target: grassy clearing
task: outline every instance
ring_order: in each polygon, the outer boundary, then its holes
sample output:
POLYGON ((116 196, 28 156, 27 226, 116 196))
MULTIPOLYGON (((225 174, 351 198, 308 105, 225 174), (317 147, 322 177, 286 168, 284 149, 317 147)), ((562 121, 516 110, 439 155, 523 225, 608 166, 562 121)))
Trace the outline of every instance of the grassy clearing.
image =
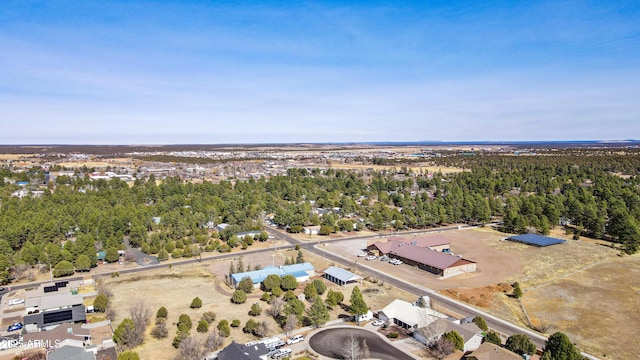
MULTIPOLYGON (((221 318, 230 321, 237 319, 241 322, 240 328, 231 328, 231 335, 227 342, 233 339, 237 342, 244 343, 254 339, 251 335, 244 334, 241 329, 249 318, 259 321, 268 321, 271 325, 271 334, 275 335, 283 331, 264 311, 270 306, 259 299, 263 292, 258 290, 250 294, 246 303, 238 305, 230 303, 230 294, 233 290, 224 283, 224 276, 228 271, 230 261, 216 262, 174 267, 170 269, 153 270, 131 275, 124 274, 117 278, 106 278, 105 283, 113 293, 111 303, 116 312, 115 328, 127 315, 131 303, 144 301, 151 309, 154 317, 158 308, 165 305, 169 314, 167 323, 169 332, 169 338, 159 340, 152 338, 150 332, 153 326, 149 327, 145 343, 135 350, 145 359, 162 359, 173 358, 178 352, 171 346, 171 341, 176 331, 176 325, 179 315, 184 313, 190 316, 194 324, 191 334, 203 339, 207 334, 198 334, 195 330, 195 325, 205 311, 214 311, 217 315, 215 326, 221 318), (257 317, 250 317, 248 313, 253 302, 258 302, 263 308, 263 314, 257 317), (189 309, 190 301, 197 296, 203 300, 203 306, 199 309, 189 309)), ((366 281, 360 287, 366 302, 374 310, 380 309, 396 298, 413 300, 412 295, 395 290, 388 285, 366 281)), ((261 265, 282 264, 285 258, 295 257, 296 251, 281 250, 277 252, 275 260, 270 256, 259 255, 242 257, 244 264, 261 265)), ((318 272, 333 264, 308 252, 303 252, 305 259, 313 264, 318 272)), ((348 305, 352 287, 343 288, 325 281, 327 288, 343 292, 348 305)), ((339 306, 329 312, 332 321, 347 313, 339 306)), ((300 284, 295 294, 302 294, 305 284, 300 284)))

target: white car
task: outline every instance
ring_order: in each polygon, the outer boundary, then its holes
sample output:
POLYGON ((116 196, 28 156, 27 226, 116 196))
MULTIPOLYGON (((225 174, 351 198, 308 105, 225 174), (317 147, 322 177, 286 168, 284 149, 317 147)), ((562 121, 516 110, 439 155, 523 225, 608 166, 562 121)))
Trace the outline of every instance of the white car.
POLYGON ((375 260, 378 258, 374 255, 370 255, 366 257, 366 260, 375 260))
POLYGON ((358 253, 358 255, 356 256, 361 257, 366 257, 367 255, 367 253, 363 251, 363 252, 358 253))
POLYGON ((300 342, 304 340, 304 337, 301 335, 296 335, 287 340, 287 344, 290 345, 300 342))
POLYGON ((384 324, 384 321, 379 319, 378 319, 372 322, 373 327, 374 326, 380 326, 384 324))
POLYGON ((292 353, 292 350, 290 349, 279 349, 271 355, 271 358, 274 359, 279 359, 287 356, 292 353))
POLYGON ((8 304, 11 306, 14 305, 16 305, 24 303, 26 301, 22 298, 18 298, 20 299, 15 299, 9 300, 8 304))
POLYGON ((389 262, 394 265, 399 265, 403 263, 401 260, 397 259, 393 258, 395 259, 390 260, 389 262))

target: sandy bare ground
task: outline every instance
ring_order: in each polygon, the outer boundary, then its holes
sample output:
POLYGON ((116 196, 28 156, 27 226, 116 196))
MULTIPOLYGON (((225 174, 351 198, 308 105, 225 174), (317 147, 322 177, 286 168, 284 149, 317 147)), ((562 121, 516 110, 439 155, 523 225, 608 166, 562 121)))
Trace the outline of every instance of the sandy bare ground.
MULTIPOLYGON (((225 319, 230 322, 238 318, 241 322, 240 328, 232 328, 230 337, 227 342, 233 340, 243 343, 255 338, 250 335, 244 334, 241 329, 250 317, 248 313, 252 303, 258 301, 265 311, 269 305, 259 300, 262 292, 258 290, 251 294, 245 304, 238 305, 230 303, 230 295, 233 290, 224 283, 224 275, 228 273, 231 260, 183 266, 176 266, 169 269, 155 270, 106 279, 106 283, 113 293, 112 303, 117 315, 114 326, 118 325, 127 314, 130 304, 134 302, 144 302, 152 309, 154 318, 158 308, 163 305, 168 309, 169 317, 168 321, 169 337, 161 340, 154 339, 148 333, 144 345, 135 349, 143 359, 171 359, 178 353, 170 343, 177 329, 175 325, 180 314, 189 314, 194 324, 191 334, 203 339, 207 334, 198 334, 195 330, 197 322, 205 311, 214 311, 217 315, 215 326, 219 320, 225 319), (189 309, 190 301, 197 296, 204 301, 201 309, 189 309)), ((366 281, 360 286, 367 304, 373 309, 380 309, 396 298, 414 300, 410 294, 399 292, 386 285, 366 281)), ((243 266, 283 264, 286 258, 296 257, 297 252, 292 250, 280 250, 275 252, 275 257, 271 255, 242 255, 243 266)), ((303 251, 306 261, 311 262, 319 273, 331 264, 325 260, 303 251)), ((258 321, 265 320, 271 324, 271 333, 275 335, 281 332, 280 327, 265 313, 254 319, 258 321)), ((343 288, 325 281, 328 288, 343 292, 347 304, 351 291, 351 287, 343 288)), ((331 312, 331 319, 337 319, 340 314, 345 314, 344 310, 337 308, 331 312)), ((302 293, 305 284, 301 284, 295 293, 302 293)), ((238 264, 237 258, 233 263, 238 264)))
POLYGON ((441 233, 452 241, 452 251, 478 263, 478 272, 447 279, 441 279, 424 271, 406 266, 395 266, 375 260, 367 261, 355 255, 367 246, 367 240, 346 241, 330 244, 326 248, 352 259, 354 268, 361 264, 381 270, 408 281, 428 287, 481 308, 502 318, 526 327, 526 318, 518 301, 507 296, 511 291, 510 283, 519 281, 525 293, 521 302, 534 323, 544 320, 550 325, 548 333, 559 331, 566 333, 579 347, 597 356, 618 359, 637 359, 635 341, 640 335, 640 255, 621 257, 617 256, 618 251, 591 239, 571 240, 559 230, 553 231, 552 236, 568 239, 565 244, 542 248, 502 240, 506 235, 487 228, 469 230, 447 231, 441 233))
POLYGON ((477 272, 445 279, 422 270, 407 266, 397 266, 377 260, 369 261, 357 257, 357 253, 366 248, 367 244, 376 241, 386 241, 386 238, 371 240, 353 240, 328 244, 324 249, 334 251, 348 258, 352 258, 355 264, 360 263, 391 274, 397 274, 405 280, 436 290, 461 287, 479 287, 491 285, 505 281, 513 275, 521 271, 523 267, 521 257, 513 255, 496 248, 505 235, 494 231, 475 229, 448 231, 439 233, 452 241, 451 248, 453 253, 460 254, 466 259, 477 262, 477 272))
POLYGON ((640 336, 640 257, 636 255, 624 257, 613 257, 584 270, 545 284, 534 289, 526 291, 522 301, 530 316, 537 319, 546 319, 552 327, 549 332, 559 330, 566 333, 585 350, 601 358, 614 359, 639 359, 637 341, 640 336))

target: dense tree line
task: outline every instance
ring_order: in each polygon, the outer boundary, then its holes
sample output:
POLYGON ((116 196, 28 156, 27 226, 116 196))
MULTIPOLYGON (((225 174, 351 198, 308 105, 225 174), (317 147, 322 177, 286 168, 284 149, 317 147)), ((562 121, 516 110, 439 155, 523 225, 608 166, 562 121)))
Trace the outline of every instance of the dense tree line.
POLYGON ((321 225, 322 233, 359 230, 365 226, 375 231, 387 229, 424 228, 454 222, 481 223, 503 219, 505 232, 534 232, 545 234, 560 223, 568 224, 577 237, 582 234, 621 243, 625 251, 632 253, 638 250, 640 213, 639 155, 597 155, 503 156, 493 155, 464 157, 460 165, 470 166, 468 170, 455 175, 429 174, 412 174, 409 170, 362 173, 346 170, 297 168, 288 170, 287 175, 256 179, 197 184, 187 183, 176 177, 167 178, 158 184, 153 176, 146 180, 136 179, 131 187, 117 179, 91 181, 87 178, 58 177, 40 197, 15 197, 10 194, 20 187, 3 180, 27 180, 37 184, 44 179, 42 169, 34 168, 27 172, 13 173, 5 168, 0 169, 0 278, 5 283, 10 276, 10 270, 21 264, 55 266, 64 260, 72 264, 77 272, 97 265, 96 250, 105 250, 112 262, 116 249, 125 249, 124 242, 162 258, 197 255, 201 251, 227 251, 236 246, 250 246, 254 238, 237 238, 237 231, 261 229, 263 216, 272 213, 276 224, 297 233, 306 225, 321 225), (220 233, 209 230, 208 224, 225 222, 233 225, 220 233), (314 212, 313 208, 338 209, 322 216, 314 212))

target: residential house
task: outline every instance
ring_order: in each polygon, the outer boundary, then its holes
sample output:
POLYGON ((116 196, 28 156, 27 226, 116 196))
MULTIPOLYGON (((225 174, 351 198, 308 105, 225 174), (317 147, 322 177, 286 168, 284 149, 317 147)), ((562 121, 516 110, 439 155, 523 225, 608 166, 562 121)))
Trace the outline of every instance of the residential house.
POLYGON ((445 319, 447 316, 427 307, 421 307, 402 300, 397 299, 393 301, 383 309, 379 311, 377 315, 378 319, 382 320, 389 324, 394 324, 408 330, 415 331, 426 326, 439 319, 445 319))
POLYGON ((425 344, 437 339, 446 332, 455 331, 460 334, 464 341, 464 352, 473 351, 479 348, 483 339, 482 330, 474 323, 466 323, 460 324, 445 318, 440 318, 425 326, 419 328, 413 333, 413 337, 425 344))
POLYGON ((462 360, 522 360, 523 357, 502 347, 488 342, 484 342, 486 343, 481 344, 479 348, 464 356, 462 360))

